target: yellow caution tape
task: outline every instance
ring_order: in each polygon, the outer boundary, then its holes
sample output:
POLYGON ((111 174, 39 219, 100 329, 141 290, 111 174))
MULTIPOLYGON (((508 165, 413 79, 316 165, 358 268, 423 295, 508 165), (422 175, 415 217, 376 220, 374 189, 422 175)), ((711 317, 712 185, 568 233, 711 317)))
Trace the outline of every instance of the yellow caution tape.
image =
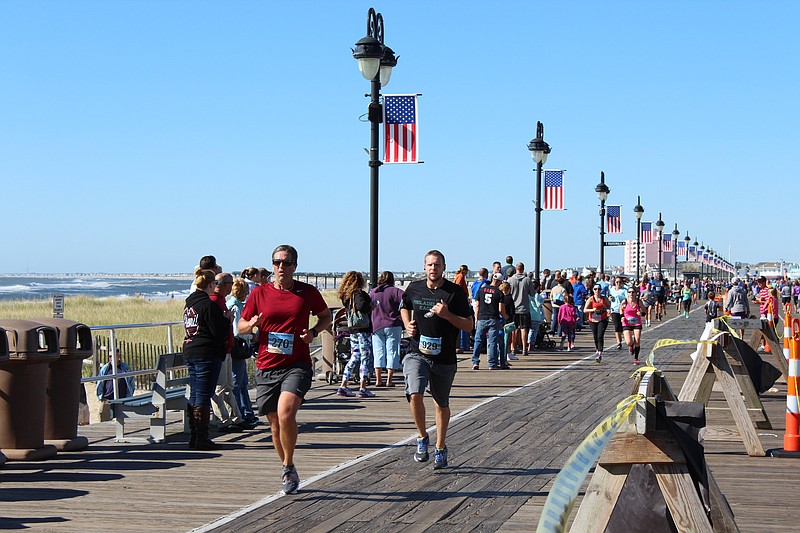
POLYGON ((620 402, 612 413, 605 418, 584 440, 570 457, 557 476, 546 500, 536 533, 560 533, 564 531, 579 490, 590 469, 596 462, 622 422, 626 419, 634 408, 641 395, 632 395, 620 402))

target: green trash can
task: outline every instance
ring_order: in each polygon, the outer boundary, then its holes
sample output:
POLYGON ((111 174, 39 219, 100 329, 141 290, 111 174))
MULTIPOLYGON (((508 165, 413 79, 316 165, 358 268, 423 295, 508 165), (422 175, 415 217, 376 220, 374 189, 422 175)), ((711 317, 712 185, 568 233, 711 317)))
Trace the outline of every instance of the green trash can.
MULTIPOLYGON (((0 327, 0 365, 8 361, 9 357, 8 344, 5 330, 0 327)), ((4 454, 0 450, 0 466, 6 462, 6 458, 4 454)), ((2 395, 2 389, 0 389, 0 395, 2 395)))
POLYGON ((54 328, 34 322, 23 320, 0 320, 0 325, 6 332, 9 356, 5 362, 0 363, 0 433, 0 450, 10 461, 31 461, 44 460, 56 455, 57 451, 54 445, 44 445, 44 420, 47 377, 50 362, 59 358, 57 333, 54 328))
POLYGON ((44 433, 45 444, 53 445, 60 451, 75 451, 85 449, 88 445, 88 438, 77 435, 83 359, 93 356, 91 329, 87 326, 70 320, 50 318, 37 319, 36 322, 55 328, 58 334, 59 358, 50 362, 49 367, 45 400, 44 433))

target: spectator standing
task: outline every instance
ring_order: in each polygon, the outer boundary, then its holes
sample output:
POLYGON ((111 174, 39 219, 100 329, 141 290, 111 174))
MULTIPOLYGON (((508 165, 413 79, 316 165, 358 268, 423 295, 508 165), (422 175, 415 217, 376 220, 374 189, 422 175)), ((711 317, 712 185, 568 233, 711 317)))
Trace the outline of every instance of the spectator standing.
POLYGON ((574 297, 570 294, 566 294, 565 303, 559 307, 557 319, 558 321, 561 341, 560 348, 563 351, 565 339, 568 344, 567 351, 574 349, 575 336, 577 325, 577 312, 574 303, 574 297))
POLYGON ((188 447, 200 450, 214 450, 220 447, 209 438, 209 425, 211 409, 211 398, 218 380, 221 367, 225 357, 231 324, 222 311, 210 298, 216 284, 214 270, 204 270, 197 268, 195 272, 194 285, 197 289, 186 298, 183 318, 186 331, 183 348, 184 356, 189 372, 190 397, 187 402, 192 411, 194 424, 190 423, 191 434, 188 447))
POLYGON ((515 268, 513 264, 513 257, 509 255, 506 258, 506 264, 502 267, 501 272, 503 275, 503 280, 507 282, 509 278, 515 274, 515 268))
POLYGON ((227 303, 228 311, 232 317, 234 337, 244 342, 244 350, 239 352, 231 351, 231 367, 233 379, 233 395, 243 419, 241 426, 245 429, 253 429, 259 424, 258 420, 252 408, 249 392, 249 377, 247 369, 247 362, 250 358, 255 340, 253 334, 238 334, 238 324, 249 291, 247 282, 242 278, 235 278, 233 285, 230 298, 227 303))
POLYGON ((500 361, 498 350, 500 346, 502 326, 501 317, 505 312, 505 306, 503 302, 503 294, 499 288, 502 281, 502 273, 494 273, 491 284, 482 286, 477 295, 477 304, 475 338, 472 356, 473 370, 479 370, 479 358, 485 342, 487 347, 488 366, 490 370, 499 369, 500 361))
POLYGON ((393 380, 394 372, 399 369, 400 349, 400 344, 402 336, 402 320, 400 316, 400 305, 402 301, 403 291, 395 286, 393 272, 385 271, 380 274, 377 286, 371 290, 369 295, 373 305, 372 314, 372 344, 376 377, 376 386, 383 386, 383 370, 387 370, 386 386, 395 387, 393 380))
POLYGON ((573 296, 578 317, 577 328, 578 332, 582 329, 584 322, 584 307, 586 299, 589 295, 588 291, 583 282, 584 281, 582 276, 578 276, 575 283, 573 285, 573 296))
POLYGON ((543 305, 545 297, 540 290, 540 286, 538 280, 533 280, 531 290, 532 294, 529 296, 531 324, 530 331, 528 337, 528 349, 532 350, 535 346, 538 340, 538 335, 545 318, 543 305))
MULTIPOLYGON (((467 284, 466 277, 469 273, 468 265, 461 265, 457 271, 454 278, 454 283, 463 289, 468 298, 470 295, 467 284)), ((457 354, 465 353, 469 350, 470 344, 470 332, 460 331, 460 340, 459 347, 457 350, 457 354)))
POLYGON ((750 313, 749 304, 746 289, 742 286, 738 277, 734 277, 732 280, 732 285, 728 292, 728 293, 724 302, 724 308, 732 317, 741 318, 748 318, 750 313))
POLYGON ((376 395, 367 388, 367 382, 373 362, 372 343, 372 325, 371 321, 372 307, 372 301, 370 297, 363 289, 365 281, 361 272, 349 271, 344 276, 338 291, 338 296, 346 310, 351 352, 351 356, 344 370, 340 387, 337 391, 337 395, 347 397, 356 395, 347 386, 348 380, 357 367, 359 367, 360 389, 357 395, 361 398, 370 398, 376 395))
POLYGON ((515 268, 515 274, 509 277, 510 291, 514 303, 513 313, 511 309, 506 310, 509 315, 513 315, 513 321, 515 325, 515 330, 511 336, 510 349, 508 353, 508 358, 512 360, 518 360, 514 353, 521 352, 523 356, 528 356, 528 333, 531 327, 530 308, 530 297, 533 293, 532 288, 532 282, 530 278, 525 272, 525 268, 523 262, 518 262, 515 268))

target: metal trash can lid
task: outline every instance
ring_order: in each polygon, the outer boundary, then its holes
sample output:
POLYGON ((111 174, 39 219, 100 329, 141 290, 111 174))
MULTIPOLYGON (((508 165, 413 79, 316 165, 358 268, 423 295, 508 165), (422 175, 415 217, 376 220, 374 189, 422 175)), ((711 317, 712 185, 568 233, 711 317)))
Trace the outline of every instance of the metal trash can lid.
POLYGON ((93 353, 93 345, 91 329, 84 324, 67 319, 51 318, 37 318, 33 321, 55 328, 58 333, 58 342, 59 352, 61 356, 76 356, 80 355, 83 358, 90 357, 93 353))
POLYGON ((48 361, 58 358, 58 335, 56 329, 50 326, 27 320, 13 320, 5 319, 0 321, 0 328, 4 329, 8 347, 9 361, 22 360, 44 360, 48 361))

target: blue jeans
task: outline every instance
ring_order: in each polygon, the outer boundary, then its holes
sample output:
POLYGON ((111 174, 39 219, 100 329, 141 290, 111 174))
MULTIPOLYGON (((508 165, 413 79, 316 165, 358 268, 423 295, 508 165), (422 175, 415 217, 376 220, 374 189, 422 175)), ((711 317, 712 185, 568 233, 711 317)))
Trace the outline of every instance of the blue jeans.
POLYGON ((237 403, 243 419, 250 421, 255 420, 256 418, 249 395, 249 379, 247 371, 247 363, 248 359, 232 359, 232 365, 233 381, 234 385, 233 390, 233 395, 237 403))
POLYGON ((214 394, 216 386, 218 381, 223 359, 211 356, 203 358, 185 358, 189 373, 190 397, 188 403, 195 407, 200 407, 211 406, 211 398, 214 394))
POLYGON ((528 335, 528 342, 530 349, 535 345, 538 335, 542 321, 536 321, 532 320, 528 335))
POLYGON ((462 330, 460 332, 460 346, 459 346, 462 351, 468 351, 470 346, 470 332, 462 330))
POLYGON ((561 331, 560 325, 558 322, 558 313, 560 306, 553 305, 553 309, 551 318, 550 331, 550 335, 556 335, 561 336, 561 331))
POLYGON ((399 369, 398 363, 399 359, 400 342, 402 337, 402 327, 400 326, 382 328, 372 334, 372 346, 374 358, 374 367, 383 369, 386 368, 395 370, 399 369))
POLYGON ((499 366, 499 358, 498 349, 502 331, 499 319, 483 319, 477 321, 474 348, 472 358, 473 365, 479 365, 479 355, 484 343, 483 336, 488 330, 487 340, 488 346, 488 363, 490 368, 499 366))
POLYGON ((582 328, 584 326, 584 322, 585 318, 583 310, 584 310, 584 305, 586 304, 582 304, 578 305, 575 305, 576 310, 577 314, 577 326, 578 328, 582 328))

